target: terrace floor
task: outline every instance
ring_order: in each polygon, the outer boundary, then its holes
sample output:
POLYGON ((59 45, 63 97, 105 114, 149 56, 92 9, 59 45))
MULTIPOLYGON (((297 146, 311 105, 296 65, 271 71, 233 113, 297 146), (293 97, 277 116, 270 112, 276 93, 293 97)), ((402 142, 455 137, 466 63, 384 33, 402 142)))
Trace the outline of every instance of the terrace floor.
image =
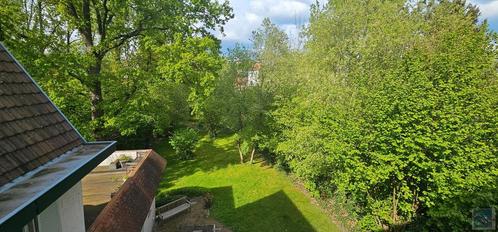
POLYGON ((112 169, 108 166, 98 166, 82 179, 83 199, 85 222, 86 229, 88 229, 99 214, 111 199, 111 194, 117 191, 125 181, 130 168, 112 169))

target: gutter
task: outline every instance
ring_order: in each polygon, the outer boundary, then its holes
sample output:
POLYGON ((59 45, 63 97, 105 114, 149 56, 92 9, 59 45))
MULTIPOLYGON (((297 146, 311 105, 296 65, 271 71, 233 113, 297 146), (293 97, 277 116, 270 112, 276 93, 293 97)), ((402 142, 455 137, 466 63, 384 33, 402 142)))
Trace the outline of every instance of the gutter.
MULTIPOLYGON (((17 208, 4 217, 0 219, 0 231, 22 231, 22 228, 70 189, 99 164, 116 150, 116 141, 107 141, 105 142, 93 142, 82 144, 85 145, 93 145, 106 144, 108 145, 94 155, 90 160, 70 172, 55 184, 47 189, 35 195, 21 206, 17 208)), ((41 167, 46 167, 45 165, 41 167)))

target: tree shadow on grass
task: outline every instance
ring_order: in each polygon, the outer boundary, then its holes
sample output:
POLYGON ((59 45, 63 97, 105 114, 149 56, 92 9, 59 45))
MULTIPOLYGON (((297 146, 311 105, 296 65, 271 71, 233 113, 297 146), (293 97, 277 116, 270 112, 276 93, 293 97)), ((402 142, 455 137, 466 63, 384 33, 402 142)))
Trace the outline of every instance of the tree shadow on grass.
POLYGON ((166 189, 173 186, 172 182, 181 178, 181 177, 188 176, 200 171, 205 172, 210 172, 225 168, 230 165, 234 165, 239 163, 238 154, 233 142, 230 137, 223 139, 224 142, 220 144, 213 144, 211 140, 207 137, 204 137, 199 143, 194 155, 194 159, 190 160, 181 160, 173 151, 167 142, 163 142, 160 146, 156 146, 156 151, 166 159, 168 163, 163 175, 163 180, 160 184, 159 189, 166 189))
POLYGON ((177 194, 182 193, 195 197, 189 194, 195 194, 200 195, 199 191, 210 192, 213 196, 213 202, 211 210, 212 214, 216 220, 218 220, 234 231, 242 232, 246 231, 285 232, 311 232, 316 231, 290 199, 285 192, 281 190, 253 202, 236 208, 233 194, 233 190, 231 186, 213 188, 191 187, 173 190, 177 194))

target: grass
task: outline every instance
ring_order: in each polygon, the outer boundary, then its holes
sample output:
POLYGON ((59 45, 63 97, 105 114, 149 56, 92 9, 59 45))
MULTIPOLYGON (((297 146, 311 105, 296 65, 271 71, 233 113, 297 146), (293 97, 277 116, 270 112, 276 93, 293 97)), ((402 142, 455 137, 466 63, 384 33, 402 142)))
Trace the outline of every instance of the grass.
POLYGON ((333 232, 338 230, 328 216, 317 206, 312 203, 312 199, 305 194, 286 174, 264 165, 259 159, 255 164, 240 164, 238 154, 235 149, 233 137, 225 137, 214 140, 204 137, 200 142, 195 155, 195 160, 183 161, 177 159, 166 141, 156 147, 156 151, 169 161, 159 190, 162 194, 173 192, 195 192, 199 190, 211 192, 213 196, 213 205, 211 209, 211 215, 234 231, 294 231, 298 232, 311 231, 320 231, 333 232))

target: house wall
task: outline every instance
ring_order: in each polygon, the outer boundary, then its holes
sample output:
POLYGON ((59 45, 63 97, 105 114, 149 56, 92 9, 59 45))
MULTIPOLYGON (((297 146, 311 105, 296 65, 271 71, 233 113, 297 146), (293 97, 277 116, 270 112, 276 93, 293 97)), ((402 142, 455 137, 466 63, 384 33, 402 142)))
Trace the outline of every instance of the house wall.
POLYGON ((38 223, 40 232, 85 232, 84 215, 82 197, 82 189, 81 182, 80 181, 58 199, 54 202, 40 214, 38 216, 38 223))
POLYGON ((152 202, 151 207, 150 206, 149 212, 142 228, 141 232, 152 232, 154 227, 155 219, 155 197, 152 202))
POLYGON ((248 81, 247 85, 250 86, 256 86, 259 82, 259 71, 249 71, 248 74, 248 81))

